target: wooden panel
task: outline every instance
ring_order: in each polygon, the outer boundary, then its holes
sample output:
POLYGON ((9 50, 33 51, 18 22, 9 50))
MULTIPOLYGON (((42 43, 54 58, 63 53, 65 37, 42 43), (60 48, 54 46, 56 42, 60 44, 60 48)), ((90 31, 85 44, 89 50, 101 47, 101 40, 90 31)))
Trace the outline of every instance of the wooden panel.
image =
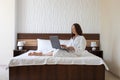
POLYGON ((18 39, 18 41, 24 41, 25 43, 24 47, 25 46, 37 46, 37 39, 18 39))
POLYGON ((88 33, 87 34, 83 34, 83 35, 86 39, 87 40, 100 40, 100 35, 96 33, 91 33, 93 34, 88 33))
MULTIPOLYGON (((50 35, 51 36, 55 36, 55 35, 59 36, 60 39, 70 39, 71 38, 71 34, 69 33, 63 33, 59 34, 55 33, 56 34, 52 33, 18 33, 17 35, 17 39, 35 39, 39 38, 44 39, 48 39, 50 35)), ((99 34, 95 33, 96 34, 92 33, 94 34, 87 33, 89 34, 83 34, 86 39, 89 40, 99 40, 100 36, 99 38, 99 34)))
POLYGON ((105 80, 105 69, 104 65, 40 65, 36 66, 24 66, 10 67, 10 75, 9 73, 10 77, 10 80, 105 80))
POLYGON ((26 50, 37 50, 37 46, 24 46, 23 49, 26 50))
POLYGON ((49 36, 59 36, 60 39, 70 39, 71 38, 71 34, 66 34, 62 33, 64 34, 60 34, 46 33, 18 33, 17 37, 18 35, 18 39, 35 39, 39 38, 44 39, 49 39, 49 36))
POLYGON ((98 48, 100 45, 100 41, 98 40, 87 40, 87 47, 90 47, 91 43, 92 42, 96 42, 98 48))

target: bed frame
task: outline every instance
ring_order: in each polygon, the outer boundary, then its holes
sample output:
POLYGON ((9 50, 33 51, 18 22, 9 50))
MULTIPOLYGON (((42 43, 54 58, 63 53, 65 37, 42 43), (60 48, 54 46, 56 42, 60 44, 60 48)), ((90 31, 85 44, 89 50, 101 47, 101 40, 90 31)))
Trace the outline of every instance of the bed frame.
MULTIPOLYGON (((104 65, 68 65, 62 64, 64 65, 60 64, 62 65, 54 64, 56 65, 37 65, 21 66, 9 67, 9 80, 105 80, 105 69, 104 65)), ((26 41, 26 46, 25 44, 24 49, 30 50, 31 49, 37 49, 37 43, 36 39, 38 38, 47 39, 50 37, 48 36, 55 35, 59 36, 60 39, 70 39, 71 35, 70 34, 62 33, 64 34, 44 33, 18 33, 17 36, 17 41, 23 40, 26 41)), ((99 51, 99 45, 100 43, 99 38, 99 34, 84 34, 85 37, 87 41, 87 45, 86 49, 89 50, 91 49, 90 44, 91 41, 96 41, 98 46, 97 48, 99 51)))

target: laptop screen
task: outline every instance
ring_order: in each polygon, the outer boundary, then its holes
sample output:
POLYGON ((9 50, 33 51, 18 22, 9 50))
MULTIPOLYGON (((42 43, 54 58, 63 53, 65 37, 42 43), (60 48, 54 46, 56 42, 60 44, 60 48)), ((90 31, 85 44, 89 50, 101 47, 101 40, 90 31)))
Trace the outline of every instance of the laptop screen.
POLYGON ((52 47, 56 49, 60 49, 61 48, 60 43, 58 37, 59 36, 50 36, 50 39, 52 47))

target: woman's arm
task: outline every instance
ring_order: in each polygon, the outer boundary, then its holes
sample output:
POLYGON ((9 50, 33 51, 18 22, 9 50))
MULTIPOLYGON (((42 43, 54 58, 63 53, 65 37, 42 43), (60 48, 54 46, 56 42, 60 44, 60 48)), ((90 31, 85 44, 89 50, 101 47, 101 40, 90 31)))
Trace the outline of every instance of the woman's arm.
POLYGON ((65 45, 61 45, 61 47, 68 50, 69 51, 75 51, 75 48, 72 46, 68 46, 68 47, 65 45))
POLYGON ((68 51, 75 51, 75 48, 72 46, 70 46, 66 48, 68 51))

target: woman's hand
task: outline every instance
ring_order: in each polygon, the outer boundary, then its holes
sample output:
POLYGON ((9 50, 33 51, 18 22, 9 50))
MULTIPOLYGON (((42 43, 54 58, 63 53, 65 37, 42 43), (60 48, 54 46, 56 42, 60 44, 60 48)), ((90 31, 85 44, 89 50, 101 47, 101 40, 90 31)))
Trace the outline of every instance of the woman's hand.
POLYGON ((75 51, 74 47, 70 46, 66 48, 70 51, 75 51))
POLYGON ((61 47, 66 49, 68 47, 65 45, 61 45, 61 47))
POLYGON ((75 50, 73 46, 66 47, 68 46, 65 45, 61 45, 61 47, 68 50, 69 51, 73 51, 74 53, 75 50))

